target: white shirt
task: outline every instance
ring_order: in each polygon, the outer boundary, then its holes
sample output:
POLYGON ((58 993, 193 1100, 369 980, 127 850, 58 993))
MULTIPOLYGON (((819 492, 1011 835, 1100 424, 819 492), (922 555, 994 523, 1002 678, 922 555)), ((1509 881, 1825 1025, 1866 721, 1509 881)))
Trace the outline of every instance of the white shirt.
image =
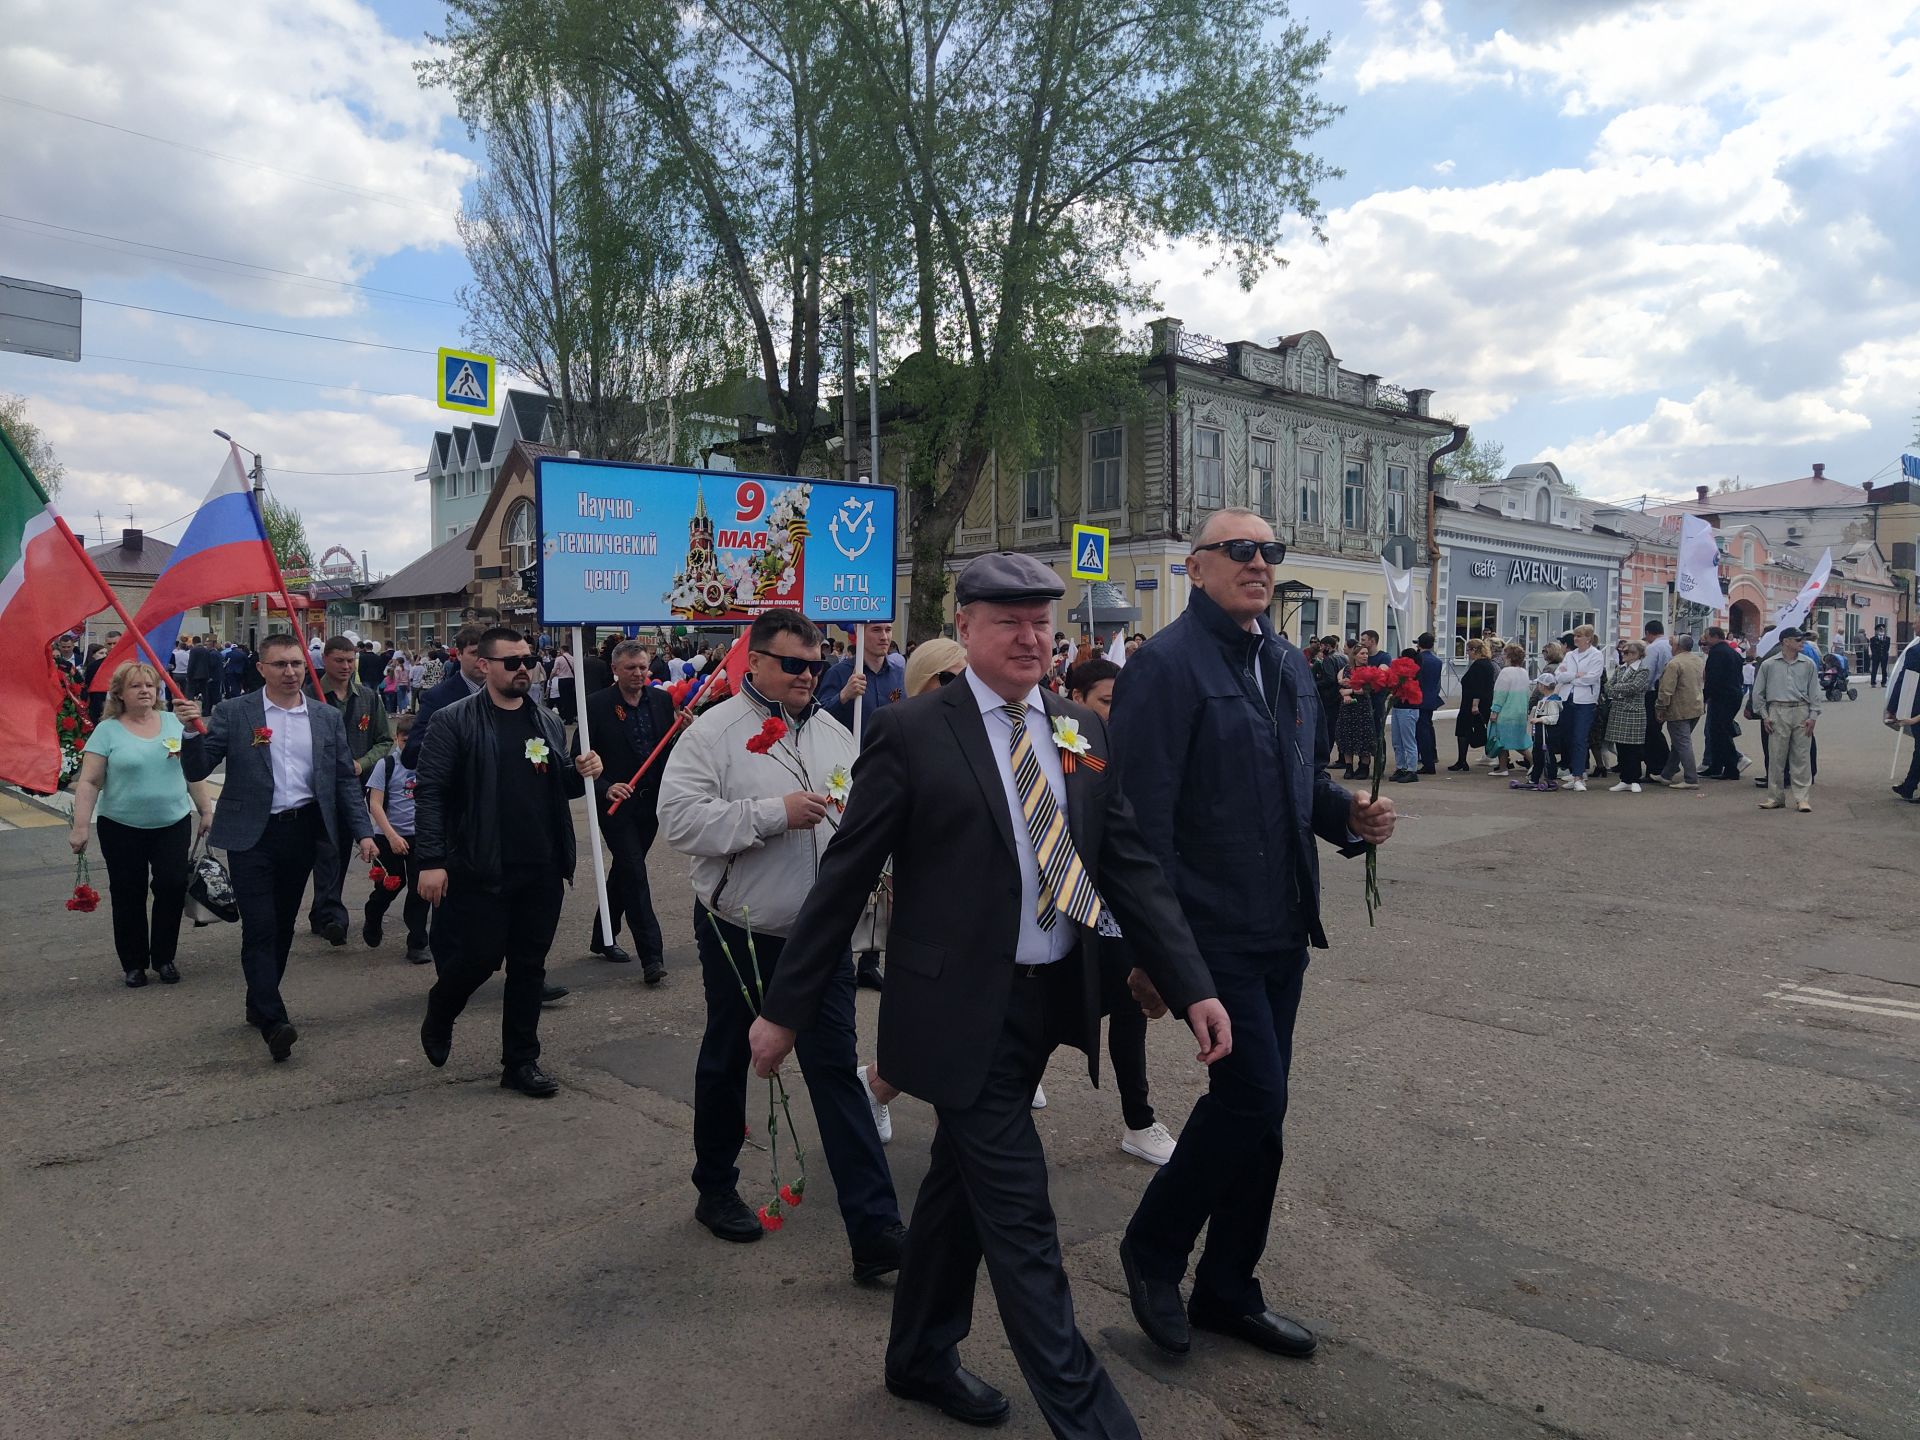
MULTIPOLYGON (((1015 962, 1024 965, 1051 963, 1065 957, 1075 942, 1075 926, 1062 915, 1050 930, 1041 929, 1037 919, 1040 890, 1039 870, 1012 767, 1011 752, 1013 721, 1002 708, 1008 702, 990 689, 969 669, 964 673, 982 714, 1006 797, 1021 873, 1020 927, 1015 962)), ((1029 742, 1063 817, 1067 809, 1064 774, 1039 689, 1036 685, 1025 698, 1027 710, 1026 728, 1029 742)))
POLYGON ((1560 694, 1574 704, 1597 704, 1606 667, 1605 654, 1596 646, 1589 645, 1585 650, 1576 648, 1566 653, 1557 673, 1561 685, 1560 694))
POLYGON ((276 814, 308 804, 316 799, 313 772, 313 746, 310 714, 303 694, 294 709, 282 708, 263 695, 264 721, 272 733, 269 743, 269 754, 274 780, 274 797, 271 809, 276 814))

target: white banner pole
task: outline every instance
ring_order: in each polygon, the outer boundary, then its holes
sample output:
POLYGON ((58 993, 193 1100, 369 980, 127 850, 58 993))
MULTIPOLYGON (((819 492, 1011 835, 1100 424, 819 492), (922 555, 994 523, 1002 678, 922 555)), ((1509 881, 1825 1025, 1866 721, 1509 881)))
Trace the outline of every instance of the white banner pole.
MULTIPOLYGON (((855 627, 855 665, 854 674, 864 675, 864 639, 866 626, 862 624, 855 627)), ((857 698, 854 703, 852 734, 856 752, 860 749, 862 738, 862 720, 864 707, 857 698)))
MULTIPOLYGON (((603 945, 612 946, 614 942, 604 863, 598 804, 593 781, 587 783, 589 839, 603 945)), ((585 648, 582 628, 577 626, 573 628, 573 654, 578 732, 581 752, 591 751, 586 685, 585 648)))

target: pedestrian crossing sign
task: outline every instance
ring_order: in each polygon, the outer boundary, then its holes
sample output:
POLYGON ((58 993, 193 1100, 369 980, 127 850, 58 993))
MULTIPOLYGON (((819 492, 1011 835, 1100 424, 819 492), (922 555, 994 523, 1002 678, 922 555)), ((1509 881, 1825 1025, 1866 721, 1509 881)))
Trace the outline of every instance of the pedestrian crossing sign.
POLYGON ((437 402, 441 408, 491 417, 495 408, 494 381, 497 366, 494 357, 444 348, 438 350, 439 372, 439 387, 437 402))
POLYGON ((1071 575, 1076 579, 1104 581, 1108 578, 1110 531, 1106 528, 1075 524, 1072 529, 1072 544, 1071 575))

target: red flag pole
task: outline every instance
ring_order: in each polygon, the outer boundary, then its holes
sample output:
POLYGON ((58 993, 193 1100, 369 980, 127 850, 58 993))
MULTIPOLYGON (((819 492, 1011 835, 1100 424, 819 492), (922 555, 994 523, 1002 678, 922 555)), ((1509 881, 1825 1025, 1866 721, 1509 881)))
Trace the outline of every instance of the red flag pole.
MULTIPOLYGON (((658 743, 627 783, 630 788, 638 785, 639 781, 677 734, 691 722, 691 717, 685 710, 675 711, 675 718, 667 733, 658 743)), ((616 812, 624 800, 617 800, 610 803, 608 809, 609 816, 616 812)))
MULTIPOLYGON (((147 636, 137 626, 112 587, 104 578, 66 522, 56 511, 54 518, 59 530, 87 568, 95 577, 108 599, 110 607, 123 622, 137 650, 145 654, 167 688, 177 700, 184 701, 190 699, 181 690, 168 665, 160 660, 147 636)), ((207 726, 203 718, 194 723, 201 734, 207 733, 207 726)))

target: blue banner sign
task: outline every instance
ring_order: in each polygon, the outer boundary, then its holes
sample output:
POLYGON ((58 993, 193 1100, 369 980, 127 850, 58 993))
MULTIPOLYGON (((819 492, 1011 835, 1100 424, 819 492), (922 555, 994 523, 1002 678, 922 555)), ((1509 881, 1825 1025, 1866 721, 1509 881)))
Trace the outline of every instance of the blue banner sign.
POLYGON ((536 511, 539 525, 537 595, 542 625, 742 624, 769 608, 795 608, 813 619, 853 624, 894 619, 897 493, 892 487, 547 456, 536 460, 536 511))

